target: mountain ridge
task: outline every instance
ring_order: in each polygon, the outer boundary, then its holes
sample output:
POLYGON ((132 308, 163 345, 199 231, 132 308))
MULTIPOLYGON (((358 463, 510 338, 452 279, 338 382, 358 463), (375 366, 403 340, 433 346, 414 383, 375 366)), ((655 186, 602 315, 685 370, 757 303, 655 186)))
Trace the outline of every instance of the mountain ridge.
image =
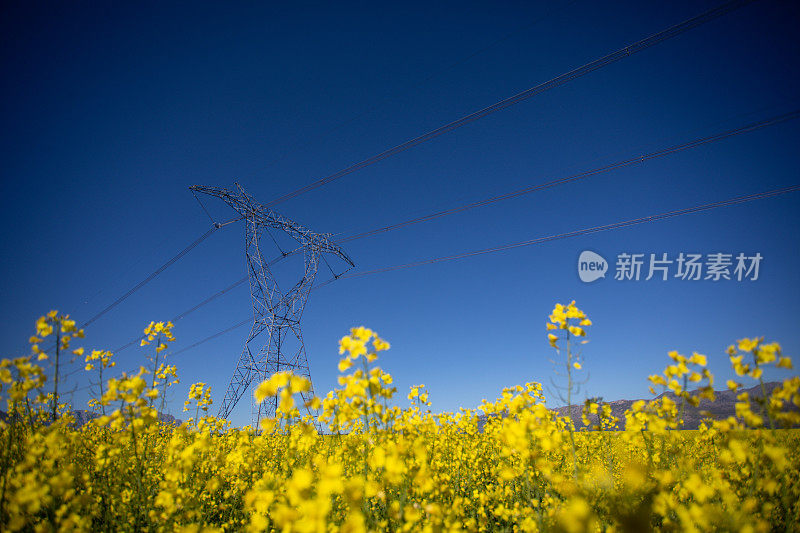
MULTIPOLYGON (((736 397, 746 391, 752 399, 762 397, 761 385, 756 385, 750 388, 733 391, 726 389, 715 392, 715 400, 712 402, 706 399, 701 399, 700 404, 696 407, 686 404, 683 415, 684 423, 682 429, 698 429, 703 420, 709 418, 716 420, 723 420, 729 417, 736 417, 735 405, 737 401, 736 397), (711 416, 705 416, 704 411, 709 412, 711 416)), ((619 419, 618 428, 625 429, 624 413, 639 399, 630 400, 622 399, 601 403, 611 406, 612 415, 619 419)), ((568 412, 577 430, 585 427, 582 420, 583 404, 568 406, 564 406, 552 409, 561 416, 567 416, 568 412)), ((647 401, 668 397, 680 405, 683 400, 671 392, 664 392, 650 400, 641 399, 647 401)), ((781 385, 781 382, 768 382, 763 385, 768 396, 774 389, 781 385)), ((593 423, 597 423, 597 415, 588 416, 593 423)), ((790 404, 788 408, 796 410, 798 409, 790 404)))
MULTIPOLYGON (((93 411, 82 409, 79 409, 68 412, 75 418, 75 426, 80 428, 92 420, 101 416, 99 413, 93 411)), ((158 416, 160 421, 168 425, 179 426, 183 421, 174 417, 173 415, 166 413, 159 413, 158 416)), ((4 410, 0 410, 0 420, 7 420, 7 414, 4 410)))

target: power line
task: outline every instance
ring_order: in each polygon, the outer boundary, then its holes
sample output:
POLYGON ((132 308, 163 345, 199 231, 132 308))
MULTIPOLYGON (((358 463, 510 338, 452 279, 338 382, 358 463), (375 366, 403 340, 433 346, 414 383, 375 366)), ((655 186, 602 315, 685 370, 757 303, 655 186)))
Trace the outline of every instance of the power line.
POLYGON ((351 273, 340 277, 340 279, 364 276, 441 262, 454 260, 527 246, 568 238, 626 227, 644 223, 657 221, 716 208, 730 206, 789 193, 800 190, 800 184, 787 187, 738 197, 702 205, 667 212, 610 224, 581 229, 576 231, 552 235, 469 252, 387 267, 368 271, 351 273))
POLYGON ((342 243, 398 229, 475 208, 489 205, 497 202, 514 198, 527 194, 575 181, 599 174, 634 165, 721 140, 738 135, 751 132, 800 117, 800 109, 789 112, 740 127, 690 141, 596 168, 540 184, 524 188, 511 192, 462 205, 371 230, 340 239, 338 243, 342 243))
POLYGON ((81 325, 80 330, 91 324, 110 311, 155 278, 172 265, 192 250, 215 232, 220 226, 215 225, 207 231, 146 277, 94 316, 81 325))
MULTIPOLYGON (((534 87, 404 143, 277 199, 266 205, 268 207, 323 185, 348 174, 478 119, 589 73, 701 25, 749 3, 755 0, 734 0, 641 40, 534 87)), ((606 167, 530 188, 417 218, 348 237, 339 242, 345 242, 403 227, 531 192, 635 163, 691 147, 674 147, 664 154, 652 154, 606 167)), ((111 310, 158 275, 217 229, 238 220, 234 219, 223 224, 215 223, 214 227, 171 260, 86 322, 81 327, 89 325, 111 310)), ((230 287, 218 292, 178 317, 181 318, 244 282, 246 278, 242 278, 230 287)), ((119 348, 123 350, 135 343, 136 339, 119 348)), ((201 206, 208 216, 214 220, 200 201, 201 206)), ((696 141, 701 144, 718 139, 696 141)))
MULTIPOLYGON (((213 294, 194 306, 182 312, 178 315, 170 320, 171 322, 175 323, 198 309, 206 305, 217 298, 223 295, 247 281, 249 277, 245 277, 238 280, 232 284, 213 294)), ((140 335, 123 345, 112 351, 115 353, 118 353, 130 347, 139 342, 144 336, 140 335)))
POLYGON ((249 323, 252 323, 252 317, 248 317, 248 318, 230 327, 216 333, 182 349, 175 352, 171 354, 173 357, 179 355, 179 354, 192 349, 204 343, 214 339, 242 326, 249 323))
MULTIPOLYGON (((197 304, 175 316, 170 321, 175 323, 221 296, 233 289, 243 284, 249 280, 249 276, 244 276, 230 285, 216 292, 197 304)), ((130 347, 139 342, 145 336, 138 336, 112 352, 117 353, 130 347)), ((298 253, 294 251, 275 258, 268 263, 268 266, 272 266, 287 257, 298 253)))
MULTIPOLYGON (((732 198, 682 209, 674 210, 643 217, 561 233, 484 249, 397 265, 343 275, 339 279, 360 277, 442 262, 455 260, 529 246, 590 234, 624 228, 645 223, 658 221, 685 215, 723 207, 728 207, 762 199, 774 197, 793 192, 800 191, 800 184, 790 186, 732 198)), ((174 353, 173 355, 187 351, 227 333, 249 322, 252 318, 248 318, 174 353)), ((318 289, 330 282, 330 280, 314 288, 318 289)))
POLYGON ((83 329, 110 311, 140 289, 160 275, 164 271, 187 254, 206 239, 217 230, 241 219, 243 217, 236 217, 225 222, 221 223, 215 222, 200 200, 195 196, 201 206, 213 223, 212 227, 198 238, 183 249, 129 290, 94 316, 79 326, 79 329, 83 329))
MULTIPOLYGON (((692 140, 596 168, 503 194, 491 197, 404 221, 348 236, 336 241, 339 244, 384 233, 483 206, 510 199, 611 171, 641 163, 743 134, 750 133, 769 126, 800 118, 800 110, 796 110, 757 121, 746 125, 692 140)), ((182 312, 170 320, 174 323, 248 281, 248 276, 244 276, 230 285, 218 291, 192 307, 182 312)), ((144 337, 140 335, 113 351, 117 353, 138 343, 144 337)), ((285 258, 298 253, 295 251, 276 257, 268 263, 272 266, 285 258)), ((330 280, 317 286, 329 284, 330 280)))
MULTIPOLYGON (((173 357, 179 354, 192 349, 202 344, 225 334, 244 325, 252 322, 252 317, 248 317, 248 318, 230 327, 220 331, 201 340, 168 355, 173 357)), ((90 389, 95 384, 91 384, 86 386, 74 389, 72 393, 79 392, 90 389)), ((61 378, 65 380, 69 377, 85 369, 80 368, 66 374, 61 378)))
POLYGON ((534 96, 559 86, 616 62, 719 17, 750 3, 755 0, 733 0, 682 22, 592 61, 543 83, 444 125, 420 136, 416 137, 364 160, 277 198, 265 206, 271 207, 279 203, 296 197, 370 165, 392 156, 493 113, 514 105, 534 96))
MULTIPOLYGON (((181 353, 192 349, 202 344, 227 333, 244 325, 252 322, 252 317, 248 317, 248 318, 230 327, 220 331, 193 344, 183 348, 169 355, 173 357, 181 353)), ((80 368, 66 374, 61 379, 65 379, 85 369, 80 368)), ((95 385, 91 384, 87 386, 75 389, 73 392, 79 392, 88 389, 95 385)), ((138 337, 137 339, 133 341, 124 347, 115 351, 114 354, 134 343, 139 341, 138 337)))
MULTIPOLYGON (((563 3, 530 22, 508 33, 489 44, 475 51, 461 59, 437 70, 419 82, 415 84, 416 88, 420 88, 432 80, 453 69, 467 62, 471 59, 519 34, 541 22, 556 13, 564 10, 574 4, 578 0, 573 0, 563 3)), ((399 100, 398 96, 384 96, 378 103, 333 126, 320 134, 316 139, 323 139, 359 119, 373 112, 384 103, 399 100)), ((266 168, 271 167, 286 158, 292 150, 310 146, 311 142, 307 140, 303 142, 296 142, 267 164, 266 168)))
MULTIPOLYGON (((279 198, 266 205, 270 206, 294 197, 422 143, 483 117, 516 104, 524 100, 573 80, 696 27, 752 2, 754 0, 734 0, 600 58, 525 91, 438 128, 320 180, 279 198)), ((719 139, 711 137, 682 146, 670 148, 662 153, 655 153, 529 188, 407 221, 345 238, 340 243, 391 230, 506 199, 633 164, 719 139)), ((207 238, 217 229, 237 220, 232 220, 223 224, 217 224, 139 283, 79 327, 84 328, 96 321, 155 278, 207 238)), ((417 263, 390 267, 391 270, 485 253, 535 243, 531 242, 512 245, 417 263)), ((243 278, 177 316, 175 321, 182 318, 243 283, 248 278, 243 278)), ((347 274, 339 277, 355 277, 389 270, 382 269, 377 271, 347 274)), ((718 138, 744 133, 743 129, 718 138)), ((120 348, 124 349, 133 344, 137 339, 120 348)), ((211 219, 210 214, 201 203, 202 208, 211 219)), ((796 111, 793 116, 781 119, 796 118, 796 111)), ((628 221, 623 224, 640 223, 628 221)), ((272 261, 277 263, 282 257, 272 261)), ((763 124, 754 129, 769 125, 763 124)))
POLYGON ((192 193, 195 198, 202 209, 208 217, 211 220, 212 224, 216 224, 216 222, 208 210, 196 194, 192 191, 192 193))
MULTIPOLYGON (((142 255, 134 261, 130 263, 124 272, 120 273, 118 277, 122 278, 134 271, 136 267, 137 267, 146 260, 147 256, 142 255)), ((106 287, 97 291, 83 301, 82 305, 87 305, 102 293, 106 292, 110 288, 106 287)), ((161 249, 163 245, 168 242, 172 236, 167 235, 151 248, 156 249, 161 249)))
MULTIPOLYGON (((155 278, 201 243, 223 225, 216 224, 215 225, 191 243, 133 287, 99 312, 89 319, 81 324, 77 329, 84 329, 109 312, 129 297, 155 278)), ((44 351, 48 351, 54 348, 56 344, 52 344, 44 351)))
POLYGON ((79 326, 79 329, 83 329, 104 315, 147 284, 201 243, 217 230, 241 219, 241 217, 235 218, 222 223, 216 222, 197 196, 195 194, 195 198, 208 216, 212 223, 212 227, 198 238, 183 249, 129 290, 94 316, 79 326))
MULTIPOLYGON (((216 223, 207 231, 150 274, 145 278, 95 315, 80 325, 77 329, 84 329, 120 304, 129 297, 139 290, 188 253, 201 243, 217 230, 237 220, 234 219, 223 223, 216 223)), ((65 366, 73 364, 77 360, 77 356, 73 356, 69 361, 65 362, 65 366)), ((64 375, 65 378, 70 376, 82 370, 79 368, 64 375)), ((48 351, 55 348, 55 344, 51 344, 43 351, 48 351)), ((125 345, 126 348, 139 340, 137 339, 125 345)))

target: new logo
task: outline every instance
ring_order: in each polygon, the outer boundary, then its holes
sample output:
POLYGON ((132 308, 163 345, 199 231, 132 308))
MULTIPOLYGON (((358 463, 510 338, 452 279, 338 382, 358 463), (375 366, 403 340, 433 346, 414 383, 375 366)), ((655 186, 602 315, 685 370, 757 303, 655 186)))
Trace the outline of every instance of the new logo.
POLYGON ((606 275, 608 268, 608 263, 603 257, 596 253, 588 250, 581 252, 578 261, 578 274, 582 282, 590 283, 606 275))

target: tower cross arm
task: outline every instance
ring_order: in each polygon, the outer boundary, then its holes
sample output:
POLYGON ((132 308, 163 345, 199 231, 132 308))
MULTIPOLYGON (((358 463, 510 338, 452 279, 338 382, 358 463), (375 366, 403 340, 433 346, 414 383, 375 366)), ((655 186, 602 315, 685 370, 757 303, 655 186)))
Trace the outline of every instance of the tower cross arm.
POLYGON ((242 187, 237 184, 237 192, 218 187, 212 187, 196 185, 189 187, 191 191, 216 197, 224 201, 241 216, 259 225, 280 230, 284 232, 303 246, 308 246, 321 253, 327 253, 337 256, 352 267, 354 263, 339 245, 333 242, 330 234, 317 233, 302 225, 256 202, 242 187))
POLYGON ((220 187, 212 187, 206 186, 194 185, 189 187, 192 192, 204 194, 218 198, 222 200, 243 217, 251 217, 255 211, 252 205, 247 201, 249 196, 236 193, 220 187))

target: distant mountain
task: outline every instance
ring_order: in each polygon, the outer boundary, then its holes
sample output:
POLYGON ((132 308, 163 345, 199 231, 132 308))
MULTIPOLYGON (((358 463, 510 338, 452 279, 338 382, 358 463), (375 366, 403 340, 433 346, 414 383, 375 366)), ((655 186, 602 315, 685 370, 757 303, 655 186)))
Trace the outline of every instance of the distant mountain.
MULTIPOLYGON (((743 392, 749 393, 751 399, 762 397, 761 387, 757 385, 748 389, 741 389, 736 392, 728 390, 715 391, 715 401, 711 402, 705 399, 701 399, 699 406, 695 407, 687 404, 683 414, 684 424, 683 429, 698 429, 703 419, 710 418, 700 412, 708 412, 713 420, 723 420, 735 415, 735 405, 737 401, 736 397, 743 392)), ((619 419, 619 428, 624 430, 625 424, 624 414, 636 400, 617 400, 603 403, 611 406, 612 414, 619 419)), ((581 416, 583 405, 573 405, 570 410, 566 405, 554 410, 560 415, 565 417, 569 411, 576 428, 584 427, 581 416)), ((673 392, 659 394, 656 399, 667 396, 679 405, 682 401, 673 392)), ((780 382, 769 382, 764 385, 768 396, 774 389, 779 386, 780 382)), ((590 420, 596 423, 597 419, 595 415, 590 415, 590 420)))
MULTIPOLYGON (((701 422, 710 416, 701 414, 701 412, 708 412, 713 420, 723 420, 735 415, 736 396, 744 392, 748 392, 751 398, 759 398, 763 395, 761 389, 758 385, 748 389, 742 389, 737 392, 727 390, 715 391, 716 397, 714 403, 702 398, 698 407, 693 407, 687 404, 684 411, 684 422, 683 429, 698 429, 701 422)), ((625 419, 624 414, 637 400, 616 400, 602 403, 611 406, 612 415, 619 419, 618 425, 619 429, 625 429, 625 419)), ((582 416, 583 404, 578 405, 566 406, 553 409, 559 416, 565 416, 569 413, 576 428, 580 429, 584 427, 582 416)), ((779 386, 780 382, 769 382, 764 385, 768 396, 774 389, 779 386)), ((659 395, 656 399, 668 396, 680 406, 681 400, 674 394, 670 392, 659 395)), ((482 428, 486 420, 486 415, 479 415, 479 428, 482 428)), ((593 423, 597 423, 597 415, 590 415, 589 418, 593 423)), ((787 408, 797 410, 795 406, 791 405, 787 408)))
MULTIPOLYGON (((80 427, 84 425, 94 418, 98 418, 100 415, 94 411, 82 410, 76 410, 71 412, 75 418, 77 427, 80 427)), ((182 421, 167 413, 159 413, 159 419, 161 422, 169 425, 178 426, 182 423, 182 421)))
MULTIPOLYGON (((100 416, 98 413, 91 411, 79 409, 80 410, 75 410, 71 413, 75 419, 77 427, 80 427, 92 420, 100 416)), ((161 422, 169 425, 178 426, 182 423, 182 421, 167 413, 159 413, 159 419, 161 422)), ((5 411, 0 410, 0 420, 6 420, 7 416, 5 411)))

